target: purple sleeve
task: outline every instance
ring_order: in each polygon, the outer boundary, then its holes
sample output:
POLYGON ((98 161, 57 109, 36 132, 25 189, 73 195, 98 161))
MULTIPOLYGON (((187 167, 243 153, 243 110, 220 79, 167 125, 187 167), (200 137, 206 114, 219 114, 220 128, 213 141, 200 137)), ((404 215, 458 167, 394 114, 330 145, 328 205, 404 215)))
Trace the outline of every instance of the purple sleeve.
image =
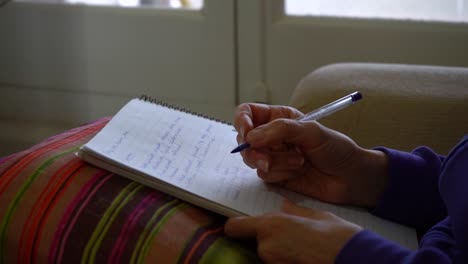
POLYGON ((372 211, 374 215, 416 228, 418 232, 423 232, 444 218, 447 214, 446 209, 440 195, 438 188, 439 177, 444 157, 438 155, 430 149, 426 147, 420 147, 409 153, 381 147, 375 149, 385 152, 389 158, 389 182, 377 205, 372 211))
POLYGON ((448 263, 452 263, 450 256, 439 248, 433 247, 422 248, 416 251, 411 251, 391 241, 387 240, 368 230, 363 230, 355 235, 348 241, 335 259, 335 263, 339 264, 356 263, 378 263, 383 264, 406 263, 417 264, 448 263))
POLYGON ((420 241, 418 250, 411 251, 368 230, 363 230, 352 237, 344 246, 336 258, 336 263, 409 263, 413 264, 440 263, 468 263, 468 202, 466 194, 468 183, 467 173, 468 167, 468 136, 454 148, 446 158, 442 157, 425 147, 417 148, 412 154, 384 148, 378 148, 387 154, 390 161, 389 172, 390 176, 389 183, 377 206, 374 210, 375 214, 425 231, 428 226, 432 226, 424 235, 420 241))

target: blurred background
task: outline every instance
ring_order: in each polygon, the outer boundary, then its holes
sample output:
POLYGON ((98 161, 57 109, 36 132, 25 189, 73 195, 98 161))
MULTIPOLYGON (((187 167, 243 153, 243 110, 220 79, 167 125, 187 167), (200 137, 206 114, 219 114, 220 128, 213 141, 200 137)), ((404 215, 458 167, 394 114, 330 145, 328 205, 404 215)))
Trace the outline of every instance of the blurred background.
POLYGON ((354 0, 82 0, 6 0, 0 9, 0 157, 18 151, 60 132, 104 116, 111 116, 130 99, 144 94, 228 121, 232 119, 234 107, 241 102, 254 101, 275 104, 287 104, 292 91, 301 78, 310 72, 324 65, 337 62, 373 62, 459 66, 468 66, 468 0, 354 0))

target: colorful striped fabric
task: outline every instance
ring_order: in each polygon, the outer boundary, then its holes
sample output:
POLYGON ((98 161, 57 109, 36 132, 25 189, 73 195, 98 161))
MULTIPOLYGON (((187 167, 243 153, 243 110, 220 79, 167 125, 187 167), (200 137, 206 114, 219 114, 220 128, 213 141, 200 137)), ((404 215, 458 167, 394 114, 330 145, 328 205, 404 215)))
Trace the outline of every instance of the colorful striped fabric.
POLYGON ((224 218, 137 183, 84 163, 73 154, 108 122, 109 118, 104 118, 53 137, 25 151, 0 159, 0 264, 11 263, 205 263, 254 263, 259 261, 253 248, 227 238, 223 234, 224 218))

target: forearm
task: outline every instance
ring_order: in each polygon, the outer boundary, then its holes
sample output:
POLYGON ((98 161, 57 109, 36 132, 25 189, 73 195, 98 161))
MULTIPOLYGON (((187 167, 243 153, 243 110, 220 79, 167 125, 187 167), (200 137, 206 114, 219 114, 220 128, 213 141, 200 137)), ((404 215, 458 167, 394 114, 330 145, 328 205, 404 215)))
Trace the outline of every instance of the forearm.
POLYGON ((376 215, 423 230, 431 226, 442 219, 446 216, 446 210, 440 195, 438 188, 438 184, 443 158, 425 147, 421 147, 410 153, 393 150, 385 148, 377 148, 377 150, 384 152, 388 158, 388 181, 383 192, 379 198, 378 202, 373 211, 376 215))
POLYGON ((439 221, 447 214, 438 190, 438 180, 441 169, 443 157, 422 146, 411 153, 382 148, 372 149, 358 148, 349 173, 353 176, 350 182, 351 186, 348 198, 351 204, 368 208, 377 215, 404 224, 412 226, 420 230, 427 228, 439 221))
POLYGON ((389 264, 398 263, 411 264, 434 263, 452 263, 452 257, 450 253, 444 250, 448 250, 442 247, 431 246, 423 247, 415 251, 412 251, 397 244, 391 241, 387 240, 368 230, 363 230, 348 241, 335 259, 335 263, 343 264, 352 263, 376 263, 389 264))

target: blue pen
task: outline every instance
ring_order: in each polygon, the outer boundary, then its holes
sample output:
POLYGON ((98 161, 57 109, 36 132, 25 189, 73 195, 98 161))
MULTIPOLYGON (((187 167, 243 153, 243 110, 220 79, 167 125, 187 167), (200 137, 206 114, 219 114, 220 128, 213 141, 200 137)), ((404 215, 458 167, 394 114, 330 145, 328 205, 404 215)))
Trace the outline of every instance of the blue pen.
MULTIPOLYGON (((364 98, 360 92, 353 92, 353 93, 337 100, 324 106, 313 111, 308 113, 300 118, 296 119, 299 121, 305 121, 318 120, 331 114, 337 111, 347 107, 364 98)), ((244 150, 250 147, 250 143, 244 143, 239 145, 230 152, 232 153, 236 153, 244 150)))

